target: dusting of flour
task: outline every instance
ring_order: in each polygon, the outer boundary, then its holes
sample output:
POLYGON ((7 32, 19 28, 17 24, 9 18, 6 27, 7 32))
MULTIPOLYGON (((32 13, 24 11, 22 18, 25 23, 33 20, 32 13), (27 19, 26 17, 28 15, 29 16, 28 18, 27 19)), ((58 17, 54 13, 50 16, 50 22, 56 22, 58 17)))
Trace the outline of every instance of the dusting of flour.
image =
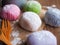
POLYGON ((12 45, 16 45, 19 44, 20 45, 22 42, 20 37, 19 36, 19 31, 12 31, 11 35, 13 38, 13 40, 11 42, 12 45))

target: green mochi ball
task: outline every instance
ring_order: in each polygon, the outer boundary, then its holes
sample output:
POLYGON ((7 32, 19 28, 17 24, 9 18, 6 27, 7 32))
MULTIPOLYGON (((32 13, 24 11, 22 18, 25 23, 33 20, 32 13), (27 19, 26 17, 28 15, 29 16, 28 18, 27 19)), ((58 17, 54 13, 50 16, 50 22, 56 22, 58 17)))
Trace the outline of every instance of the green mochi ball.
POLYGON ((41 4, 39 2, 35 1, 29 1, 25 4, 24 9, 24 11, 31 11, 36 13, 39 14, 41 10, 41 4))

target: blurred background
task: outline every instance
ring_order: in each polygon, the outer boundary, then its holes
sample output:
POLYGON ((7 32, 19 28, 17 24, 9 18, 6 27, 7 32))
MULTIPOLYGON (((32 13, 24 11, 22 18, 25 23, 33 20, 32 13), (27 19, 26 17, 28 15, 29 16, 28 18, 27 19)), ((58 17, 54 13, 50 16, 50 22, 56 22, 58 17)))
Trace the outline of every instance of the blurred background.
POLYGON ((43 6, 47 6, 56 5, 56 7, 60 8, 60 0, 38 0, 43 6))
MULTIPOLYGON (((56 5, 56 7, 60 8, 60 0, 36 0, 39 1, 43 6, 47 6, 56 5)), ((2 3, 1 1, 3 0, 0 0, 0 5, 1 7, 2 3)))
POLYGON ((0 0, 0 7, 2 4, 2 0, 0 0))

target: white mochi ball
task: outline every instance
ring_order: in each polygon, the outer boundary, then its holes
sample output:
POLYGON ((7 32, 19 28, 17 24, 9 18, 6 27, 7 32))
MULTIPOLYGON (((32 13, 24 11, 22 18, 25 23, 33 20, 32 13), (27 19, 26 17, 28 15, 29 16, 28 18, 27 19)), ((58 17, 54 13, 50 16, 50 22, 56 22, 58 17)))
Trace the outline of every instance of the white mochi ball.
POLYGON ((42 23, 40 18, 36 13, 32 12, 24 12, 21 17, 19 21, 20 26, 25 29, 31 31, 37 31, 41 25, 42 23))
POLYGON ((28 36, 27 41, 27 45, 57 45, 57 39, 56 38, 51 32, 42 30, 43 31, 35 32, 33 33, 28 36))
POLYGON ((46 24, 48 24, 55 27, 60 27, 60 10, 56 8, 52 8, 48 9, 48 10, 45 15, 45 19, 44 17, 46 24))

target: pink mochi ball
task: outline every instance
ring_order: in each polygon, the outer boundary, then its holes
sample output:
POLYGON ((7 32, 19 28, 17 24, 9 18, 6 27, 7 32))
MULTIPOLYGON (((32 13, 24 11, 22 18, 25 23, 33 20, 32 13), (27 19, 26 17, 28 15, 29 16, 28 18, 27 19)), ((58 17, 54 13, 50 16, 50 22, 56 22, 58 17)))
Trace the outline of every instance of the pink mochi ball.
POLYGON ((2 15, 0 16, 4 19, 6 19, 12 21, 17 20, 20 14, 20 10, 18 6, 14 4, 7 4, 9 5, 5 5, 2 10, 2 15))

